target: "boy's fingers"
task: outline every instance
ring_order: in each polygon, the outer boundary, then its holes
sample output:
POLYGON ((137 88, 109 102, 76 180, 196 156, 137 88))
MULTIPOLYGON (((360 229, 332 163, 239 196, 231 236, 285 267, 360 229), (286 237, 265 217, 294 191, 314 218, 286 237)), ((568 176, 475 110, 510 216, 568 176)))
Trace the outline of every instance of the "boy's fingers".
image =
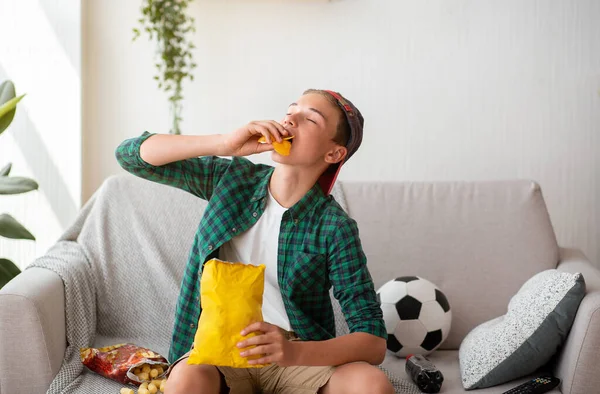
POLYGON ((266 345, 267 346, 258 346, 254 348, 242 352, 239 354, 243 357, 248 357, 256 355, 266 355, 271 353, 275 351, 273 347, 274 346, 270 346, 266 345))
POLYGON ((271 133, 267 127, 261 124, 255 124, 255 128, 258 132, 264 136, 267 142, 267 143, 271 144, 272 142, 272 137, 271 133))
POLYGON ((236 345, 240 348, 246 348, 253 345, 259 345, 269 343, 271 342, 267 336, 265 335, 259 335, 240 342, 236 345))
POLYGON ((250 131, 252 136, 256 135, 260 136, 264 136, 268 143, 272 143, 270 137, 271 135, 267 128, 259 122, 251 122, 251 127, 250 131))
POLYGON ((275 140, 278 142, 282 142, 283 138, 289 135, 289 131, 280 123, 273 120, 266 120, 264 121, 253 121, 249 123, 250 129, 251 134, 257 134, 262 135, 266 139, 267 143, 272 144, 273 140, 275 140))
POLYGON ((260 124, 267 128, 274 138, 279 142, 283 141, 282 140, 284 129, 281 125, 274 121, 262 121, 264 122, 260 122, 260 124))
POLYGON ((270 123, 273 124, 282 135, 287 135, 288 133, 288 132, 282 124, 276 121, 272 120, 271 119, 270 123))
POLYGON ((278 142, 282 142, 282 135, 279 129, 274 125, 268 122, 266 127, 267 127, 271 133, 275 138, 278 142))
POLYGON ((284 129, 285 130, 283 126, 279 123, 273 120, 265 120, 260 122, 261 124, 268 125, 273 127, 279 132, 283 133, 284 129))
POLYGON ((245 329, 241 331, 241 335, 244 336, 248 335, 248 334, 253 332, 260 331, 265 333, 271 331, 273 331, 273 329, 278 329, 277 327, 268 323, 264 322, 255 322, 246 327, 245 329))

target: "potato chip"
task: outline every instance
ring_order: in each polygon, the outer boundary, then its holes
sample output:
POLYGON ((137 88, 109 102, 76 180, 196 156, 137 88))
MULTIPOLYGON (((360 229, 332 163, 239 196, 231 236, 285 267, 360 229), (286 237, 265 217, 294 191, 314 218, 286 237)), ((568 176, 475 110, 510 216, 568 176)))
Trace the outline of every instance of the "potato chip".
MULTIPOLYGON (((289 141, 295 136, 291 136, 289 137, 285 137, 281 143, 274 140, 272 142, 273 147, 276 152, 284 156, 288 156, 290 153, 292 144, 289 141)), ((263 135, 263 137, 259 138, 258 142, 261 143, 266 143, 266 139, 263 135)))

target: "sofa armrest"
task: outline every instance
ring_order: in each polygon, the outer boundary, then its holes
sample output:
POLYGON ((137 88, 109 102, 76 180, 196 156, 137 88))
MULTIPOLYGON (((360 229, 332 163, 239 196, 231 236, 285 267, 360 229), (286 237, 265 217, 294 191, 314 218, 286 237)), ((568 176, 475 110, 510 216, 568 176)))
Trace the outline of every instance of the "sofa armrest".
POLYGON ((561 389, 563 394, 587 394, 596 392, 600 386, 600 363, 598 363, 598 354, 600 354, 600 270, 593 266, 581 251, 573 249, 560 248, 560 262, 557 268, 562 271, 573 273, 579 272, 583 274, 586 284, 587 292, 579 307, 572 327, 568 337, 558 356, 555 373, 562 381, 561 389))
POLYGON ((64 286, 60 277, 52 271, 41 268, 31 268, 25 270, 0 290, 0 394, 14 394, 45 393, 61 366, 66 347, 64 286))

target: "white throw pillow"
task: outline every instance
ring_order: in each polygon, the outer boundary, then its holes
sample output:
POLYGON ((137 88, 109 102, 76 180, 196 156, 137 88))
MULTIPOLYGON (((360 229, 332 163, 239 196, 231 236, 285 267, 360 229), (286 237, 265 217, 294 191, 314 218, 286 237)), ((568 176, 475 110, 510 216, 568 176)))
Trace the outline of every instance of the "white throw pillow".
POLYGON ((462 382, 465 389, 478 389, 498 385, 528 375, 547 363, 563 343, 571 327, 579 305, 585 294, 585 283, 582 275, 562 272, 552 269, 538 273, 526 282, 510 300, 506 314, 477 326, 464 338, 459 350, 459 357, 462 382))

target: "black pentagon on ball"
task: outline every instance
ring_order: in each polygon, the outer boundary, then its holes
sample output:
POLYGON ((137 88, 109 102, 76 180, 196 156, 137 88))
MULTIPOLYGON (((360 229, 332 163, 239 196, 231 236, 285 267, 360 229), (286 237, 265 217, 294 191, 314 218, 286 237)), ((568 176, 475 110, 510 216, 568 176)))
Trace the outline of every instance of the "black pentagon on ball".
POLYGON ((436 289, 435 292, 436 300, 440 305, 442 308, 444 312, 448 312, 450 310, 450 306, 448 301, 446 297, 440 290, 436 289))
POLYGON ((395 281, 405 282, 407 283, 413 281, 420 279, 419 278, 415 276, 403 276, 395 279, 395 281))
POLYGON ((440 330, 435 330, 437 331, 428 332, 424 340, 423 341, 420 346, 424 349, 428 351, 431 351, 442 342, 442 331, 440 330))
POLYGON ((392 334, 388 334, 387 345, 387 349, 395 353, 399 352, 402 348, 403 347, 399 342, 396 337, 392 334))
POLYGON ((422 305, 422 303, 416 299, 411 296, 406 296, 399 300, 395 305, 398 315, 401 320, 409 320, 418 319, 422 305))

